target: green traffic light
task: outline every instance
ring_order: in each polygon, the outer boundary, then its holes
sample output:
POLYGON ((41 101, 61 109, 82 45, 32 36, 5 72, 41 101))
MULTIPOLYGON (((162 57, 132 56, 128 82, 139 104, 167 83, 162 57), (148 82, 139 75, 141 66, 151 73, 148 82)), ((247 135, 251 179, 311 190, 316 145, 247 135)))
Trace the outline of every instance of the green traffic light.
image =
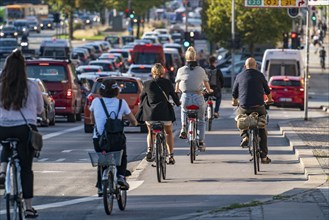
POLYGON ((316 21, 316 16, 312 16, 312 20, 315 21, 316 21))
POLYGON ((184 47, 189 47, 190 46, 190 42, 186 41, 183 43, 184 47))
POLYGON ((134 18, 134 14, 130 14, 129 18, 130 17, 132 20, 134 18))

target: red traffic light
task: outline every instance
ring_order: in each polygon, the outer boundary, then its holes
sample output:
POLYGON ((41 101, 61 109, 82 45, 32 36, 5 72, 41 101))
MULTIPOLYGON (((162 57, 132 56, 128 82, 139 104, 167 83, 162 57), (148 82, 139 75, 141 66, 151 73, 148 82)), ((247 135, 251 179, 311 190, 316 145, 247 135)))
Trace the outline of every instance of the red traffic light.
POLYGON ((129 9, 125 9, 125 13, 129 13, 129 9))
POLYGON ((292 32, 291 34, 291 38, 296 38, 297 36, 296 32, 292 32))

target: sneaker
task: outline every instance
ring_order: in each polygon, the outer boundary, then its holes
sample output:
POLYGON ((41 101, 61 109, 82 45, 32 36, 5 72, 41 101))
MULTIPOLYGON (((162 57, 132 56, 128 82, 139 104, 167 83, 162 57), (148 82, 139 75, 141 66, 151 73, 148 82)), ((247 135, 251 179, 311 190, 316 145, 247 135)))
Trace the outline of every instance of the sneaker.
POLYGON ((204 152, 206 149, 205 143, 203 141, 199 141, 199 145, 198 148, 200 152, 204 152))
POLYGON ((248 148, 249 142, 249 138, 248 137, 244 137, 240 144, 241 147, 244 148, 248 148))
POLYGON ((126 190, 130 189, 129 188, 129 185, 126 181, 125 177, 124 177, 120 175, 119 176, 117 181, 118 183, 121 187, 121 189, 126 190))
POLYGON ((146 161, 151 162, 153 162, 153 158, 151 157, 153 157, 152 152, 148 151, 150 152, 147 152, 146 157, 146 161))
POLYGON ((182 139, 186 139, 187 138, 187 134, 185 130, 181 130, 179 137, 180 138, 182 139))
POLYGON ((219 118, 219 113, 218 112, 214 112, 214 118, 219 118))
POLYGON ((98 188, 98 197, 102 197, 103 195, 103 190, 100 188, 98 188))
POLYGON ((271 163, 271 159, 268 157, 264 157, 266 158, 261 158, 261 163, 263 164, 267 164, 271 163))
POLYGON ((174 165, 175 164, 175 160, 172 154, 170 157, 169 155, 168 164, 174 165))

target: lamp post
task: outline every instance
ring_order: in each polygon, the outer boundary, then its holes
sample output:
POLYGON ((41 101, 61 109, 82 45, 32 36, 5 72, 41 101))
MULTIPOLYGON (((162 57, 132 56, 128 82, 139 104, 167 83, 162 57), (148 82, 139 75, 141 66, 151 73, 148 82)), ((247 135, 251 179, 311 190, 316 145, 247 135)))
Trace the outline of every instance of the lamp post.
POLYGON ((235 39, 235 0, 232 0, 232 10, 231 15, 232 13, 231 24, 231 32, 232 36, 231 48, 231 54, 232 58, 231 67, 231 88, 233 91, 234 75, 235 75, 234 68, 234 61, 235 39))

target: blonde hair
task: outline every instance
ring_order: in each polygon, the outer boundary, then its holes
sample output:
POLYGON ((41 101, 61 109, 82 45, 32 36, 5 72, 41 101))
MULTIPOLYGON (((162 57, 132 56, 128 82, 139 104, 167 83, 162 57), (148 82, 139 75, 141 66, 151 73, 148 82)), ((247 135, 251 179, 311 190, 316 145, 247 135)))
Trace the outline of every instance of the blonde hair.
POLYGON ((185 56, 186 61, 196 61, 196 49, 195 51, 194 47, 190 46, 186 51, 185 56))
POLYGON ((164 67, 161 65, 163 64, 157 63, 155 64, 154 64, 151 70, 152 74, 152 77, 156 79, 161 77, 164 73, 164 67))

